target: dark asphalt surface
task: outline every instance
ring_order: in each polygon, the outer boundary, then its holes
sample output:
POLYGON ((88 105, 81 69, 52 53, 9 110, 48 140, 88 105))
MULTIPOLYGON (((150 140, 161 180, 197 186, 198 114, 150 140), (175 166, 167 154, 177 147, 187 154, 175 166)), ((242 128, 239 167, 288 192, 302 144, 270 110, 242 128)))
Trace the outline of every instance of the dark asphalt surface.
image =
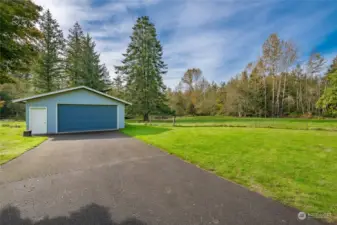
POLYGON ((297 218, 298 210, 288 207, 207 172, 135 139, 126 136, 118 132, 66 135, 54 136, 36 148, 1 167, 0 172, 0 225, 7 225, 123 225, 194 225, 225 224, 238 225, 245 224, 254 225, 275 224, 279 225, 292 224, 305 224, 316 225, 322 223, 310 218, 300 222, 297 218))

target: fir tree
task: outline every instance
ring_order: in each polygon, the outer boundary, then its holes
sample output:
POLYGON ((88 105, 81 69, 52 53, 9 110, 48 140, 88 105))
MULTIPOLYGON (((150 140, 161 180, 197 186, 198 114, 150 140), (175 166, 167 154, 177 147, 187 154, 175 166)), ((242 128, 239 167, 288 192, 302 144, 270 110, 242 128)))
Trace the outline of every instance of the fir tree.
POLYGON ((112 95, 116 97, 121 98, 123 99, 125 95, 125 90, 123 82, 123 77, 122 79, 121 75, 118 75, 114 78, 113 78, 111 86, 111 90, 108 92, 112 95))
POLYGON ((103 91, 107 89, 107 88, 111 86, 111 81, 109 72, 106 66, 104 65, 106 64, 102 64, 101 66, 100 64, 99 82, 100 80, 99 84, 99 86, 100 84, 99 89, 103 91))
POLYGON ((110 85, 109 74, 107 69, 105 65, 101 65, 99 55, 95 50, 96 43, 94 42, 88 33, 83 42, 83 50, 82 54, 83 59, 82 61, 84 65, 83 66, 83 71, 82 75, 83 85, 90 87, 94 89, 102 91, 105 90, 108 85, 110 85))
POLYGON ((162 58, 163 50, 162 52, 162 47, 157 37, 155 26, 150 22, 148 17, 144 16, 145 17, 138 18, 136 23, 133 28, 133 33, 131 37, 131 41, 129 45, 122 61, 123 66, 116 66, 117 73, 123 76, 126 82, 126 91, 128 99, 133 102, 132 109, 132 113, 143 115, 144 121, 148 121, 150 113, 158 112, 165 107, 166 98, 165 93, 165 87, 163 83, 162 77, 167 71, 167 67, 162 58))
POLYGON ((62 52, 64 48, 64 41, 63 34, 56 20, 52 18, 52 15, 48 9, 42 16, 39 25, 44 38, 39 42, 40 51, 39 56, 33 68, 33 82, 35 90, 40 93, 48 92, 59 89, 63 86, 62 83, 63 63, 62 52))
POLYGON ((83 42, 82 63, 83 61, 83 71, 82 75, 83 85, 96 89, 98 89, 99 83, 100 66, 99 63, 99 56, 95 51, 95 43, 92 39, 89 34, 87 34, 83 42))
POLYGON ((67 39, 66 56, 66 75, 68 80, 69 86, 77 86, 82 85, 84 84, 83 75, 83 47, 84 37, 83 32, 78 22, 76 22, 73 28, 69 30, 68 41, 67 39))

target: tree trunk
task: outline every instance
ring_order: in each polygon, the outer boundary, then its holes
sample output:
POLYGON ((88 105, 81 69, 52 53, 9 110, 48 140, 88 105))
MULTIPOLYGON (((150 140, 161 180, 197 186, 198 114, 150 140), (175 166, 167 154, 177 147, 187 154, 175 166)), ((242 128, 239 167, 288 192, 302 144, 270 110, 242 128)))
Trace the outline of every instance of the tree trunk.
POLYGON ((300 79, 299 88, 299 102, 301 106, 302 115, 303 113, 304 115, 305 110, 303 102, 303 98, 302 83, 300 79))
POLYGON ((305 77, 305 99, 307 103, 307 111, 306 109, 307 113, 309 113, 310 109, 310 101, 308 95, 308 83, 307 74, 305 77))
POLYGON ((149 113, 145 113, 143 116, 143 120, 144 122, 148 122, 149 120, 149 113))
MULTIPOLYGON (((318 90, 316 101, 316 103, 321 95, 321 80, 319 76, 317 80, 317 87, 318 85, 317 90, 318 88, 317 92, 318 90)), ((319 116, 321 116, 321 110, 318 108, 316 108, 316 111, 319 116)))
POLYGON ((266 80, 266 76, 264 76, 264 100, 265 114, 265 119, 267 116, 267 89, 266 80))
POLYGON ((283 114, 284 105, 285 95, 286 85, 287 79, 287 75, 285 74, 284 83, 283 88, 282 99, 281 104, 281 108, 280 111, 282 117, 283 114))
POLYGON ((280 113, 280 92, 282 80, 282 75, 280 75, 280 79, 277 89, 276 104, 276 108, 277 106, 276 111, 277 117, 279 117, 280 113))
POLYGON ((297 77, 296 78, 296 86, 295 84, 296 90, 296 96, 295 101, 296 99, 296 112, 300 111, 299 110, 299 87, 298 89, 299 85, 298 86, 299 81, 297 77))
POLYGON ((275 99, 275 77, 276 76, 272 75, 273 77, 273 81, 272 96, 271 111, 271 116, 274 117, 275 99))

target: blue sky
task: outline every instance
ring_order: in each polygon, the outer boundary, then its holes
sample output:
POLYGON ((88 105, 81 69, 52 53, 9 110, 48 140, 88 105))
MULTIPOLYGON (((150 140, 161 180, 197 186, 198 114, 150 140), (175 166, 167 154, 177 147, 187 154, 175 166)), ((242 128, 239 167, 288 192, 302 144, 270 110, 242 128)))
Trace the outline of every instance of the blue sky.
POLYGON ((59 22, 66 36, 70 27, 77 21, 81 24, 85 32, 90 32, 97 44, 97 49, 101 54, 101 59, 108 67, 111 77, 114 77, 114 65, 119 65, 128 43, 134 22, 139 16, 147 15, 156 26, 159 38, 164 48, 164 59, 168 66, 168 73, 164 78, 165 83, 171 87, 177 85, 185 70, 192 67, 199 67, 206 78, 217 82, 226 81, 244 68, 246 64, 255 60, 261 53, 261 47, 266 38, 272 33, 277 33, 282 39, 290 40, 296 44, 299 52, 299 61, 304 62, 312 52, 319 52, 324 55, 329 63, 337 54, 337 0, 113 0, 33 0, 38 4, 50 9, 53 15, 59 22))

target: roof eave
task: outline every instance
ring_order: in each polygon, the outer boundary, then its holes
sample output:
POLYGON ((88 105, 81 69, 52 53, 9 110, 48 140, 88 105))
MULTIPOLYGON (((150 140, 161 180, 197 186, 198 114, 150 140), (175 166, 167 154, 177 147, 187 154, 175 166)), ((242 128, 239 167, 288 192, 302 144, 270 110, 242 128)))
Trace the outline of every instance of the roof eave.
POLYGON ((26 103, 26 100, 17 99, 15 100, 11 101, 14 103, 26 103))

